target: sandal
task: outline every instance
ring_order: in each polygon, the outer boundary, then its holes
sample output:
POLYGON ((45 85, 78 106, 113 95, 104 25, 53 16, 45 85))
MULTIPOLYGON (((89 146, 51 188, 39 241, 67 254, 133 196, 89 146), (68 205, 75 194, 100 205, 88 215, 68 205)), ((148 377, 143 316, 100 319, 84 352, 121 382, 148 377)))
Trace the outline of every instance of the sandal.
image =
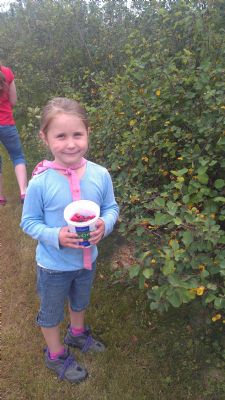
POLYGON ((20 196, 20 200, 21 204, 23 204, 25 199, 25 194, 21 194, 20 196))
POLYGON ((6 198, 4 196, 0 196, 0 205, 4 206, 7 202, 6 198))
POLYGON ((70 354, 69 349, 66 349, 64 354, 60 356, 56 359, 55 360, 51 360, 48 348, 44 350, 45 354, 45 363, 47 367, 48 368, 54 371, 56 375, 58 375, 61 380, 65 379, 72 383, 78 383, 86 379, 88 375, 87 370, 83 367, 79 365, 72 354, 70 354))
POLYGON ((79 349, 84 353, 88 351, 97 352, 104 352, 105 350, 105 345, 101 342, 97 340, 92 337, 90 328, 86 327, 85 326, 85 331, 79 335, 75 336, 73 334, 69 325, 65 338, 64 339, 64 343, 68 345, 79 349))

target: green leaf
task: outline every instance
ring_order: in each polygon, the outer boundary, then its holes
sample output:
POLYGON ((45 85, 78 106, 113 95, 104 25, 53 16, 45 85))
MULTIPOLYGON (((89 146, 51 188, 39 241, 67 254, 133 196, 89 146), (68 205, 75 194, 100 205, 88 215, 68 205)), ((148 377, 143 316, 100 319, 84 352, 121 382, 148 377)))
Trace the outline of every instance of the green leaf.
POLYGON ((168 201, 166 205, 168 210, 168 213, 173 216, 175 215, 178 207, 177 204, 171 201, 168 201))
POLYGON ((216 291, 217 289, 217 285, 212 283, 208 283, 206 287, 211 290, 212 290, 216 291))
POLYGON ((148 279, 153 275, 154 271, 152 268, 146 268, 143 270, 143 274, 146 279, 148 279))
POLYGON ((214 294, 210 293, 210 295, 209 293, 205 299, 205 303, 207 304, 213 301, 214 299, 215 301, 216 296, 214 294))
POLYGON ((150 309, 153 311, 158 309, 159 307, 159 303, 157 302, 151 302, 150 305, 150 309))
POLYGON ((168 300, 173 307, 178 308, 182 303, 182 301, 180 297, 179 292, 178 292, 175 290, 169 297, 168 295, 168 300))
POLYGON ((165 199, 160 197, 159 197, 155 199, 154 202, 156 205, 157 206, 163 208, 165 207, 165 199))
POLYGON ((170 275, 169 277, 168 275, 168 282, 174 287, 179 287, 180 285, 180 281, 178 277, 174 275, 170 275))
POLYGON ((214 301, 214 306, 216 309, 220 309, 225 308, 225 299, 221 298, 216 298, 214 301))
POLYGON ((216 202, 221 202, 225 203, 225 197, 219 196, 220 197, 215 197, 214 200, 216 202))
POLYGON ((191 232, 190 231, 186 231, 183 233, 182 242, 186 245, 184 246, 189 247, 190 245, 193 241, 193 236, 191 232))
POLYGON ((181 225, 182 223, 182 219, 178 217, 174 218, 173 220, 176 226, 177 225, 181 225))
POLYGON ((200 175, 204 175, 206 172, 208 168, 208 166, 202 166, 197 169, 197 174, 200 175))
POLYGON ((224 187, 225 185, 225 181, 222 179, 217 179, 214 184, 216 189, 220 189, 224 187))
POLYGON ((171 274, 175 271, 174 262, 173 260, 170 260, 166 261, 162 269, 163 274, 166 276, 170 275, 171 274))
POLYGON ((144 275, 141 274, 139 277, 139 289, 143 289, 144 287, 145 282, 145 278, 144 275))
POLYGON ((190 200, 190 196, 187 194, 183 196, 183 201, 186 205, 190 200))
POLYGON ((217 143, 219 145, 225 145, 225 138, 220 138, 217 143))
POLYGON ((175 252, 178 250, 179 250, 179 244, 177 240, 175 240, 171 239, 169 242, 169 244, 175 252))
POLYGON ((183 169, 175 171, 176 170, 171 170, 171 173, 176 176, 182 176, 189 171, 188 170, 187 168, 183 168, 183 169))
POLYGON ((151 251, 150 250, 145 252, 144 252, 141 257, 140 261, 143 263, 147 257, 151 256, 151 251))
POLYGON ((208 182, 209 177, 208 176, 206 173, 201 174, 197 175, 197 178, 199 182, 203 184, 207 184, 208 182))
POLYGON ((142 236, 143 233, 145 233, 145 231, 144 227, 140 226, 138 226, 136 230, 137 235, 138 237, 142 236))
POLYGON ((170 217, 167 215, 159 212, 155 214, 155 224, 158 225, 163 225, 169 223, 171 221, 171 217, 170 217))
POLYGON ((205 271, 202 271, 200 275, 202 277, 200 278, 205 278, 209 276, 210 274, 207 270, 203 270, 205 271))
POLYGON ((139 274, 140 269, 140 265, 134 265, 130 267, 129 271, 129 275, 131 279, 135 277, 139 274))

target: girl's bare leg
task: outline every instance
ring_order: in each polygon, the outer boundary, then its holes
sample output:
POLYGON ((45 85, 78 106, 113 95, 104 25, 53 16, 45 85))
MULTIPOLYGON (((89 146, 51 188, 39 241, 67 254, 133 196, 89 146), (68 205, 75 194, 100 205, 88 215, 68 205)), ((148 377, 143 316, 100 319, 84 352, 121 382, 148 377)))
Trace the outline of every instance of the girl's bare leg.
POLYGON ((61 343, 60 336, 60 331, 59 326, 54 327, 48 328, 41 327, 41 330, 42 332, 48 347, 49 352, 52 353, 57 353, 61 351, 63 347, 63 344, 61 343))
POLYGON ((18 184, 20 189, 20 193, 23 194, 25 194, 27 187, 27 173, 25 164, 19 164, 15 166, 15 172, 18 184))
POLYGON ((4 196, 3 195, 3 180, 2 173, 0 173, 0 197, 4 196))
POLYGON ((84 328, 85 312, 85 310, 78 312, 73 311, 69 306, 69 310, 70 316, 71 326, 75 327, 79 329, 80 328, 84 328))

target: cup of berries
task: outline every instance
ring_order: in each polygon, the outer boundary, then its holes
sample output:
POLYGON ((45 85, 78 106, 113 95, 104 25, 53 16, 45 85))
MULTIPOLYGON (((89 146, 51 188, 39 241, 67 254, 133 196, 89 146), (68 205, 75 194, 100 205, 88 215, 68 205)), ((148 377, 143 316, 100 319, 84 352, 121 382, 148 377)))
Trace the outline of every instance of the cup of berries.
POLYGON ((90 232, 96 229, 95 224, 99 217, 100 213, 100 207, 95 202, 87 200, 78 200, 69 204, 64 210, 64 218, 66 221, 71 232, 76 232, 83 240, 83 242, 80 242, 80 245, 87 247, 91 246, 88 240, 90 237, 90 232))

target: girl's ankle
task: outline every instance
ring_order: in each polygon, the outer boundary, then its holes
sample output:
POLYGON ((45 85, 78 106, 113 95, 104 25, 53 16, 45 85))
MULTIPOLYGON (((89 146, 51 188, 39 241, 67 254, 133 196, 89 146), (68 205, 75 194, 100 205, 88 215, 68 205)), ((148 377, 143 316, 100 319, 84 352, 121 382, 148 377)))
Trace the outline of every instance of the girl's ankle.
POLYGON ((76 328, 75 326, 70 326, 71 333, 75 336, 78 336, 82 334, 85 330, 85 329, 84 327, 80 328, 76 328))
POLYGON ((65 347, 62 347, 59 351, 55 352, 50 352, 49 350, 49 357, 51 360, 55 360, 60 356, 64 355, 65 351, 65 347))

